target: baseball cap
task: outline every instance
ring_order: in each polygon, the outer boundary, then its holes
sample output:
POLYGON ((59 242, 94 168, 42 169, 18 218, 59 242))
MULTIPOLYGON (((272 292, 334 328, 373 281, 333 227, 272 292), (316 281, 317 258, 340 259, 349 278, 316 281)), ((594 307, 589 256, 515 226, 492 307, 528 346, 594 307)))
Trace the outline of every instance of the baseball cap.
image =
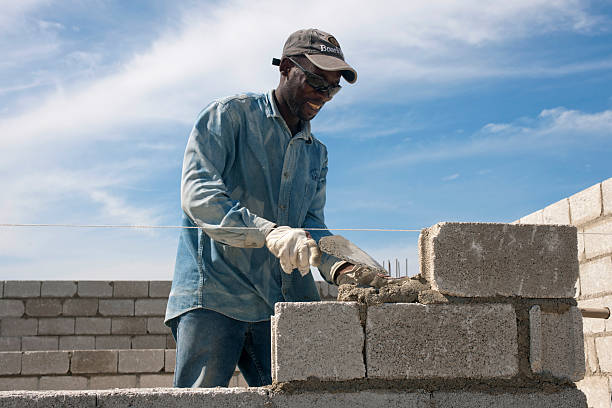
MULTIPOLYGON (((310 28, 296 31, 289 36, 284 45, 283 50, 282 57, 303 55, 307 58, 318 68, 327 71, 339 71, 344 79, 351 84, 355 82, 357 78, 357 73, 355 69, 345 62, 343 53, 338 42, 334 36, 321 30, 310 28)), ((280 65, 280 60, 273 58, 273 65, 280 65)))

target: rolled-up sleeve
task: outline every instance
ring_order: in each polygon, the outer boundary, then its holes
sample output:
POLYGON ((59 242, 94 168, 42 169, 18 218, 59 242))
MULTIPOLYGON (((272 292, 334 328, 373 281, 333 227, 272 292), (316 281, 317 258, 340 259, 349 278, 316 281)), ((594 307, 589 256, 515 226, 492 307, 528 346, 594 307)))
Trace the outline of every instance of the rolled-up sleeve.
POLYGON ((202 112, 190 135, 184 155, 181 185, 181 202, 183 211, 190 217, 192 221, 214 240, 232 246, 250 248, 262 247, 265 243, 265 237, 275 224, 251 212, 237 200, 232 200, 222 175, 232 166, 236 152, 236 138, 239 122, 225 104, 214 102, 202 112))

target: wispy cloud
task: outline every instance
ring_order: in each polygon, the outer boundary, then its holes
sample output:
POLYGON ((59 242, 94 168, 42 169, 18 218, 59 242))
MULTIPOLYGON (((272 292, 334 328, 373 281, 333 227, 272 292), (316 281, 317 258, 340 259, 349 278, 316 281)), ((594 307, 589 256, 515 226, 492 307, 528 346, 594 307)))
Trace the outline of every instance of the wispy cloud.
POLYGON ((459 173, 455 173, 450 175, 449 175, 442 178, 442 181, 450 181, 458 179, 460 176, 460 174, 459 173))
POLYGON ((589 113, 558 107, 558 108, 543 110, 536 118, 521 118, 511 123, 491 123, 484 126, 470 138, 453 141, 445 140, 441 142, 433 143, 408 151, 399 153, 383 162, 371 162, 370 167, 384 167, 440 161, 482 155, 492 155, 517 151, 526 152, 531 151, 535 152, 545 148, 555 151, 568 148, 575 145, 586 146, 596 144, 609 139, 612 129, 612 110, 607 110, 595 113, 589 113))

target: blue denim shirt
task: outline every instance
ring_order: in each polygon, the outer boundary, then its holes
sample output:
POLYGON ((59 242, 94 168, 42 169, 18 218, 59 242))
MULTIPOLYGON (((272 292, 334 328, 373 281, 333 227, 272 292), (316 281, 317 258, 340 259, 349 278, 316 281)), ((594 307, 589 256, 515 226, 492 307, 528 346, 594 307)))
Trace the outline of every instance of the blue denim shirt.
MULTIPOLYGON (((173 281, 165 318, 166 323, 187 311, 198 308, 211 309, 238 320, 251 322, 268 320, 273 313, 275 303, 285 301, 313 301, 320 300, 312 275, 302 276, 296 268, 291 275, 282 272, 279 261, 265 246, 265 236, 275 224, 304 228, 325 228, 324 211, 326 197, 327 150, 325 146, 311 134, 309 123, 304 123, 301 131, 293 136, 277 108, 271 91, 266 94, 244 94, 215 101, 202 111, 190 135, 184 157, 181 188, 183 225, 198 228, 183 229, 180 235, 173 281)), ((331 283, 330 268, 339 259, 324 254, 319 269, 323 277, 331 283)), ((315 240, 332 233, 326 231, 310 231, 315 240)))

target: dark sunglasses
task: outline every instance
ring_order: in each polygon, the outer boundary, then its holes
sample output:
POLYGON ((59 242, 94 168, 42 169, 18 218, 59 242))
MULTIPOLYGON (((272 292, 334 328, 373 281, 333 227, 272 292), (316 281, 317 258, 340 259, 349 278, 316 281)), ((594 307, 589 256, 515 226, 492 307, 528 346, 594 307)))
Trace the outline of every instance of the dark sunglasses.
POLYGON ((323 94, 327 94, 331 98, 340 91, 341 87, 340 85, 332 85, 322 77, 305 69, 291 57, 287 57, 290 61, 304 73, 306 77, 306 83, 310 86, 316 91, 323 94))

